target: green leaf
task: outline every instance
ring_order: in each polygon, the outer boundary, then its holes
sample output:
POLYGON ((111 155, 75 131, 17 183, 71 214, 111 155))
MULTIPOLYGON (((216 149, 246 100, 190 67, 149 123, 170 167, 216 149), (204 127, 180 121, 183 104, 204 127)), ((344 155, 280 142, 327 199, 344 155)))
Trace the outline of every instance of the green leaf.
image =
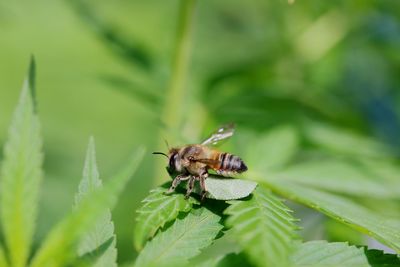
POLYGON ((190 260, 188 266, 206 267, 210 267, 219 265, 219 262, 225 258, 229 254, 233 253, 238 254, 241 250, 241 248, 234 239, 234 234, 232 233, 232 229, 227 230, 229 231, 224 232, 223 236, 214 241, 214 243, 209 246, 202 251, 201 254, 190 260))
POLYGON ((190 259, 199 254, 203 248, 209 246, 222 228, 222 226, 219 222, 221 218, 219 216, 204 208, 201 208, 196 210, 192 210, 186 217, 176 220, 172 226, 154 237, 151 241, 147 243, 135 262, 135 266, 139 267, 156 266, 180 266, 185 263, 190 259))
POLYGON ((134 242, 136 250, 141 250, 145 241, 154 236, 158 229, 162 228, 166 223, 173 220, 178 216, 179 212, 188 212, 192 207, 193 199, 186 200, 182 194, 165 195, 166 189, 161 187, 160 187, 150 191, 150 195, 143 200, 143 206, 137 210, 139 214, 136 219, 137 222, 134 231, 134 242))
POLYGON ((145 50, 145 45, 139 43, 140 41, 138 37, 136 40, 131 41, 131 36, 122 36, 121 33, 104 20, 103 17, 95 12, 95 6, 89 5, 86 1, 78 0, 67 1, 75 10, 78 16, 88 27, 92 31, 102 40, 104 44, 108 45, 109 51, 120 57, 123 60, 135 67, 137 66, 147 71, 151 70, 154 64, 152 56, 149 51, 145 50))
MULTIPOLYGON (((223 178, 215 176, 210 176, 205 180, 205 185, 207 192, 207 198, 215 199, 220 200, 232 200, 244 198, 248 196, 253 192, 257 185, 257 183, 253 181, 246 180, 234 178, 223 178)), ((201 190, 197 185, 195 192, 200 194, 201 190)))
POLYGON ((37 210, 39 199, 39 190, 43 174, 41 169, 43 157, 41 152, 42 146, 42 141, 40 135, 40 126, 38 118, 34 110, 34 101, 32 97, 34 90, 33 86, 34 72, 34 61, 32 59, 26 80, 23 87, 18 104, 14 113, 7 142, 4 151, 4 159, 1 171, 0 200, 1 204, 1 220, 6 244, 8 248, 10 261, 11 265, 17 267, 25 266, 29 255, 37 217, 37 210))
POLYGON ((227 208, 225 212, 229 216, 226 222, 227 226, 231 227, 236 236, 237 240, 244 250, 249 256, 251 261, 258 266, 284 266, 288 265, 288 260, 292 245, 292 241, 295 237, 295 231, 297 227, 294 223, 295 219, 290 214, 290 209, 286 206, 270 191, 263 188, 259 187, 254 191, 251 199, 243 201, 233 201, 229 203, 233 204, 227 208))
MULTIPOLYGON (((233 200, 245 198, 251 194, 257 186, 257 183, 253 181, 236 178, 225 177, 211 174, 205 181, 205 187, 207 191, 206 198, 221 200, 233 200)), ((195 183, 195 186, 193 192, 194 193, 201 195, 202 190, 201 189, 199 183, 195 183)), ((187 188, 187 182, 183 182, 178 186, 181 188, 187 188)))
POLYGON ((261 172, 272 170, 280 168, 289 162, 297 151, 299 142, 297 133, 293 127, 287 126, 281 126, 273 129, 266 134, 252 140, 248 145, 248 150, 245 158, 248 165, 249 169, 261 172))
POLYGON ((337 266, 344 267, 374 267, 383 266, 388 267, 393 266, 400 266, 400 260, 396 254, 384 254, 384 252, 379 250, 369 250, 365 247, 358 247, 349 245, 347 242, 336 242, 330 243, 320 240, 322 241, 312 241, 300 244, 294 254, 292 255, 291 260, 293 266, 321 267, 337 266))
POLYGON ((32 261, 31 267, 52 267, 61 266, 69 261, 75 253, 75 247, 80 239, 97 221, 107 210, 112 208, 117 203, 117 197, 124 188, 125 185, 134 172, 142 159, 144 153, 144 149, 139 149, 129 161, 125 168, 105 183, 103 187, 88 194, 70 216, 63 219, 49 234, 32 261))
POLYGON ((5 255, 3 247, 0 244, 0 267, 7 267, 9 266, 5 255))
POLYGON ((96 265, 99 259, 103 258, 102 257, 113 244, 113 246, 115 245, 115 241, 114 237, 111 237, 93 250, 89 251, 75 259, 72 263, 69 264, 69 266, 80 267, 80 266, 85 267, 91 267, 96 265))
POLYGON ((370 265, 370 266, 375 267, 396 267, 400 266, 400 260, 399 255, 393 254, 386 254, 382 251, 374 249, 372 249, 368 250, 365 246, 364 248, 364 252, 367 258, 370 265))
POLYGON ((367 168, 354 164, 350 164, 344 161, 328 159, 330 160, 315 160, 301 163, 292 167, 288 168, 281 172, 275 174, 272 179, 289 181, 293 181, 300 184, 316 188, 363 197, 365 196, 379 198, 400 198, 400 180, 390 182, 387 178, 383 181, 384 177, 375 175, 375 173, 371 173, 367 168))
POLYGON ((354 246, 351 246, 347 243, 339 242, 329 243, 325 241, 309 241, 311 242, 302 243, 291 257, 292 264, 295 266, 320 267, 330 266, 353 267, 368 267, 370 266, 362 248, 358 248, 354 246))
MULTIPOLYGON (((117 251, 115 246, 116 244, 113 223, 111 219, 111 211, 108 209, 103 213, 86 233, 80 241, 78 248, 78 255, 82 256, 86 254, 87 258, 93 257, 93 264, 90 266, 99 267, 110 267, 117 266, 116 259, 117 261, 117 251), (96 250, 101 248, 103 244, 110 240, 111 241, 106 250, 102 251, 102 255, 96 255, 96 250)), ((76 196, 76 206, 78 207, 85 198, 91 193, 102 187, 102 183, 99 177, 96 161, 95 148, 94 140, 91 136, 89 143, 85 163, 83 174, 83 178, 80 183, 78 193, 76 196)))
POLYGON ((388 147, 383 144, 364 136, 343 129, 337 128, 325 124, 309 123, 304 127, 306 130, 306 134, 310 141, 333 152, 360 157, 383 158, 387 158, 393 156, 388 147))
POLYGON ((364 207, 359 205, 347 198, 335 195, 298 184, 298 183, 272 179, 273 180, 264 180, 264 183, 278 193, 296 202, 302 203, 327 215, 359 231, 375 238, 400 253, 400 233, 398 229, 400 229, 400 221, 393 218, 381 216, 364 207))

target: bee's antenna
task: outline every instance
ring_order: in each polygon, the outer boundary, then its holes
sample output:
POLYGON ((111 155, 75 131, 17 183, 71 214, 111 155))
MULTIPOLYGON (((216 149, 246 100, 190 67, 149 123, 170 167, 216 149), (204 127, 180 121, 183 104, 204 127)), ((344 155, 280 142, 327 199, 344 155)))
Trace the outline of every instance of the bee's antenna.
POLYGON ((165 138, 164 141, 166 145, 168 150, 170 150, 170 148, 167 140, 165 138))
POLYGON ((156 154, 163 155, 168 158, 169 158, 168 155, 164 154, 166 153, 160 152, 154 152, 151 154, 156 154))

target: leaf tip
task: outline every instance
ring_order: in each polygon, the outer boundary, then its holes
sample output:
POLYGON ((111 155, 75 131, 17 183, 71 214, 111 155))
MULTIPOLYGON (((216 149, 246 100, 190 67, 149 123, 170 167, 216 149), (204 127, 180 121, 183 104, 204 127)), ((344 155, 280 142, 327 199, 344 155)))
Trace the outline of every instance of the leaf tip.
POLYGON ((26 88, 30 92, 35 109, 36 109, 36 89, 35 85, 36 69, 36 64, 34 55, 32 54, 30 58, 30 60, 24 88, 26 88))

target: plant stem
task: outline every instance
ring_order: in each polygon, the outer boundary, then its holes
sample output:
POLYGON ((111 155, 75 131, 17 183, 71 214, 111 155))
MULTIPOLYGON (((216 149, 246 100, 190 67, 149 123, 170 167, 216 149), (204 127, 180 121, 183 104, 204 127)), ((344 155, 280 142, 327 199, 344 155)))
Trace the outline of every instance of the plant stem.
MULTIPOLYGON (((159 147, 165 147, 164 138, 171 142, 176 142, 176 135, 170 133, 178 132, 182 123, 186 83, 188 74, 188 70, 190 58, 191 44, 195 7, 197 0, 180 0, 180 8, 175 42, 174 56, 172 62, 172 69, 171 76, 168 87, 166 91, 166 96, 163 110, 161 118, 162 122, 167 129, 167 133, 160 137, 160 142, 159 147)), ((155 182, 163 181, 162 177, 165 176, 165 168, 156 168, 162 170, 156 172, 157 177, 155 182)))
POLYGON ((173 129, 177 129, 180 127, 182 120, 182 111, 189 63, 191 46, 191 42, 196 0, 181 0, 181 2, 175 47, 174 56, 172 64, 172 70, 171 77, 166 95, 166 101, 164 107, 163 117, 162 119, 168 128, 173 129))

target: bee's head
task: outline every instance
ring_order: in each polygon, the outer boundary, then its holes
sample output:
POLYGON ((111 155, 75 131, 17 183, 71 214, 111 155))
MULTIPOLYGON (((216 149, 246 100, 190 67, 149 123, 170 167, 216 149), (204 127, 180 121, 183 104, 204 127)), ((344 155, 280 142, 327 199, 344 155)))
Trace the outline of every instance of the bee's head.
POLYGON ((178 153, 178 149, 173 148, 169 150, 168 155, 162 152, 153 152, 153 154, 158 154, 166 156, 169 160, 168 167, 167 165, 167 170, 169 174, 172 174, 180 170, 180 166, 178 157, 179 157, 178 153))
POLYGON ((178 153, 178 149, 173 148, 169 150, 169 158, 168 171, 170 174, 175 172, 178 171, 179 171, 180 167, 178 163, 179 163, 179 158, 178 160, 179 155, 178 153))

